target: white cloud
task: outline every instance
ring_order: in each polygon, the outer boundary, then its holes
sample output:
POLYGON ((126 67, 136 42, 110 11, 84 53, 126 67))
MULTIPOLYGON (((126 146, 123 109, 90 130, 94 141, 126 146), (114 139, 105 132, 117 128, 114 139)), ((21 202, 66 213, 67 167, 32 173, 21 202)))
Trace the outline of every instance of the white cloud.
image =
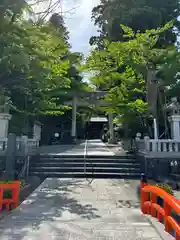
MULTIPOLYGON (((70 33, 70 42, 72 46, 72 50, 75 51, 83 52, 85 56, 89 53, 90 49, 89 40, 91 36, 97 35, 97 30, 93 23, 92 21, 91 23, 91 14, 93 7, 98 5, 100 2, 100 0, 59 0, 59 2, 54 10, 54 12, 63 12, 66 24, 70 33)), ((49 5, 50 1, 52 6, 54 6, 52 5, 58 1, 58 0, 45 0, 39 4, 34 7, 35 11, 37 12, 45 10, 49 5)), ((29 0, 27 1, 31 3, 36 1, 38 0, 29 0)))
MULTIPOLYGON (((72 45, 72 49, 75 51, 80 51, 87 55, 90 49, 89 42, 90 37, 94 35, 97 35, 97 30, 93 23, 92 21, 91 23, 91 12, 94 6, 98 5, 100 1, 98 0, 79 0, 78 2, 77 0, 75 6, 78 6, 75 11, 71 16, 71 14, 65 15, 65 20, 69 30, 70 34, 70 40, 72 45)), ((74 7, 74 2, 72 2, 70 7, 69 0, 67 3, 65 0, 64 5, 65 11, 69 9, 74 7)))

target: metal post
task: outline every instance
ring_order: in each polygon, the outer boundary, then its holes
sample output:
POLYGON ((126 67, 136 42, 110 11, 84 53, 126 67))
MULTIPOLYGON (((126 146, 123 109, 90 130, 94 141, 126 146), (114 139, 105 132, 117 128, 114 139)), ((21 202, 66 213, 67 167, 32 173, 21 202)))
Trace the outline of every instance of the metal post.
POLYGON ((15 174, 15 169, 16 153, 16 135, 12 133, 10 134, 9 134, 8 138, 6 154, 6 163, 5 176, 7 180, 14 180, 15 174))
POLYGON ((72 127, 71 136, 73 140, 76 138, 76 120, 77 106, 77 98, 75 97, 73 98, 72 111, 72 127))

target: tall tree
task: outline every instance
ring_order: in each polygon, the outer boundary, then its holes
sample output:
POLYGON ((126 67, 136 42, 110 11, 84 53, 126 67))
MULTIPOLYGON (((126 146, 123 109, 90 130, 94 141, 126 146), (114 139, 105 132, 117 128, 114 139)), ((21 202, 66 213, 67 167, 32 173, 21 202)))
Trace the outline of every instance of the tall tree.
MULTIPOLYGON (((91 44, 96 44, 100 47, 104 46, 103 45, 103 39, 106 38, 110 41, 120 41, 124 40, 123 35, 123 30, 120 25, 122 24, 128 26, 132 28, 134 32, 140 31, 142 33, 149 29, 154 29, 158 27, 163 27, 168 21, 175 20, 175 27, 179 31, 180 27, 180 23, 178 19, 180 12, 180 5, 179 0, 166 0, 162 1, 150 0, 138 0, 134 1, 130 0, 101 0, 101 2, 98 6, 93 9, 92 14, 92 20, 94 21, 95 25, 99 27, 100 31, 100 37, 93 37, 89 40, 91 44)), ((171 44, 175 42, 177 38, 177 34, 173 30, 174 28, 170 28, 167 32, 162 34, 159 40, 160 45, 162 46, 171 44)))
POLYGON ((49 21, 52 25, 59 33, 60 35, 64 37, 64 39, 66 42, 67 43, 68 43, 69 37, 69 32, 68 32, 66 27, 65 26, 64 20, 62 16, 60 14, 56 13, 55 13, 50 17, 49 21))
MULTIPOLYGON (((147 106, 147 100, 146 96, 147 92, 146 84, 147 86, 146 76, 147 72, 146 68, 148 63, 152 62, 156 63, 156 67, 159 71, 159 74, 162 78, 160 83, 168 90, 170 86, 175 86, 179 82, 177 73, 180 71, 179 66, 179 59, 180 55, 175 46, 172 46, 165 49, 158 49, 157 44, 161 35, 166 31, 173 27, 171 24, 167 24, 166 26, 160 29, 147 31, 141 34, 133 32, 130 28, 121 25, 122 28, 128 41, 122 42, 113 42, 105 41, 105 50, 93 50, 87 60, 86 68, 93 72, 94 74, 91 80, 96 86, 102 89, 106 89, 108 91, 106 100, 110 103, 109 107, 105 108, 106 111, 113 110, 117 115, 121 115, 122 123, 129 124, 130 129, 147 131, 147 121, 150 116, 147 106), (122 71, 118 71, 118 69, 123 69, 122 71), (176 61, 173 61, 175 57, 176 61), (170 75, 172 79, 169 79, 170 75)), ((157 79, 152 79, 158 81, 157 79)))
POLYGON ((13 9, 13 1, 8 3, 2 4, 1 9, 4 14, 0 16, 3 20, 0 24, 0 95, 4 95, 10 97, 11 111, 19 113, 22 117, 27 119, 29 115, 36 117, 41 114, 62 114, 66 108, 64 105, 63 98, 61 98, 56 94, 52 96, 52 92, 61 89, 68 89, 75 86, 73 82, 78 82, 81 86, 81 77, 75 66, 80 62, 81 55, 77 53, 71 53, 68 41, 68 34, 62 18, 58 15, 54 15, 49 21, 45 21, 37 24, 34 22, 24 19, 22 13, 26 3, 22 1, 18 0, 21 4, 14 3, 17 8, 13 9), (70 69, 75 69, 71 73, 70 69), (57 19, 61 20, 56 22, 57 19))

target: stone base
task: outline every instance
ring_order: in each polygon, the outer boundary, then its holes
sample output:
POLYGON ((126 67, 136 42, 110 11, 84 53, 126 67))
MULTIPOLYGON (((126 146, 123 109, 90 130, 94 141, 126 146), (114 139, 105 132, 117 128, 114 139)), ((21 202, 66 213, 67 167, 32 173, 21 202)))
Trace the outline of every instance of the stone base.
POLYGON ((160 181, 163 179, 173 179, 173 175, 175 174, 177 175, 179 174, 180 176, 180 156, 174 157, 173 158, 169 156, 167 157, 161 156, 163 157, 158 156, 158 157, 153 156, 149 156, 145 154, 136 154, 136 158, 141 162, 141 171, 145 173, 148 178, 156 181, 160 181))

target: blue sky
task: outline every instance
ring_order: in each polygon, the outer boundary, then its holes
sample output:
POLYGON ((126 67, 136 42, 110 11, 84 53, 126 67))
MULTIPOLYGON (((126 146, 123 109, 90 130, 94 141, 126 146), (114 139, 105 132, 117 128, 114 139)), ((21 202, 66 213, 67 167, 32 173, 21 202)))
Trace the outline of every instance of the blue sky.
POLYGON ((37 0, 25 0, 31 3, 35 3, 34 8, 35 12, 38 13, 48 9, 49 6, 52 6, 58 2, 53 12, 61 13, 62 11, 66 25, 68 28, 70 35, 70 42, 72 46, 72 50, 75 51, 83 52, 86 57, 90 50, 89 41, 90 37, 94 35, 97 35, 97 30, 93 23, 92 21, 91 23, 91 14, 93 7, 98 5, 100 2, 100 0, 41 0, 39 4, 37 4, 37 0))
MULTIPOLYGON (((96 28, 91 20, 91 14, 93 7, 98 5, 100 1, 101 0, 72 0, 71 4, 70 3, 71 0, 64 0, 63 8, 63 12, 73 8, 73 7, 77 7, 75 10, 67 14, 65 14, 65 18, 66 26, 67 26, 70 33, 70 42, 72 46, 72 51, 78 52, 82 52, 84 55, 86 57, 90 51, 91 46, 90 48, 89 41, 90 37, 98 34, 97 32, 97 28, 96 28)), ((83 76, 85 82, 89 82, 88 79, 91 75, 92 74, 84 73, 83 76)))
MULTIPOLYGON (((64 19, 70 35, 70 43, 72 47, 72 51, 79 52, 83 53, 85 57, 87 56, 90 51, 91 46, 90 48, 89 41, 90 37, 98 34, 97 32, 97 28, 96 28, 91 20, 91 14, 93 7, 98 5, 100 2, 100 0, 60 0, 59 3, 54 11, 55 12, 62 12, 64 17, 64 19)), ((49 3, 53 4, 58 0, 53 0, 51 3, 51 0, 44 0, 43 3, 36 4, 34 9, 37 13, 38 12, 44 11, 48 7, 49 3)), ((89 74, 84 74, 84 81, 88 81, 89 74)), ((35 2, 38 0, 27 0, 31 2, 35 2)))
POLYGON ((72 46, 72 50, 75 51, 83 52, 86 57, 90 49, 89 42, 90 37, 94 35, 97 35, 97 30, 93 23, 92 21, 91 23, 91 12, 93 7, 97 5, 101 1, 97 0, 78 0, 70 2, 69 0, 64 0, 64 2, 63 7, 64 7, 63 11, 69 10, 70 9, 74 7, 78 7, 76 9, 68 14, 65 14, 65 21, 67 26, 70 33, 70 42, 72 46))

